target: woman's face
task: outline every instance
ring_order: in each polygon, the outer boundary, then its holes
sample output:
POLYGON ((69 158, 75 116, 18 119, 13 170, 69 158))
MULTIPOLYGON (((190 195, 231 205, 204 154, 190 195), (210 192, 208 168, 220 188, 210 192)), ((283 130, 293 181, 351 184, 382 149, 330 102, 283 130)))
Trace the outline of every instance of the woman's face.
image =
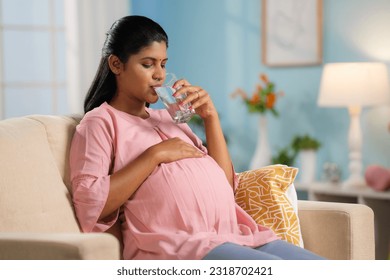
POLYGON ((125 102, 134 106, 135 104, 154 103, 158 102, 158 97, 154 91, 154 87, 161 86, 165 78, 166 71, 165 66, 167 62, 167 48, 165 42, 153 42, 152 44, 144 48, 138 53, 130 56, 127 62, 121 65, 120 73, 116 75, 117 87, 116 98, 121 102, 125 102))

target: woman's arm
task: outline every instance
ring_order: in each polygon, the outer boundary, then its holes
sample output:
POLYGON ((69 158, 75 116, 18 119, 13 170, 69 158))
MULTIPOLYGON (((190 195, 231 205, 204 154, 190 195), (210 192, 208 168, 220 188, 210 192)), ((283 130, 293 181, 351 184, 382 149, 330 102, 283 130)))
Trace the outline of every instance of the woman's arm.
POLYGON ((116 172, 110 176, 110 186, 108 196, 104 207, 100 215, 99 220, 104 218, 108 216, 115 211, 129 199, 142 183, 150 174, 158 164, 158 161, 156 157, 150 149, 148 149, 137 158, 126 166, 120 170, 116 172))
POLYGON ((220 166, 223 169, 230 184, 233 188, 233 171, 231 159, 228 150, 227 146, 220 123, 219 118, 217 113, 215 116, 210 116, 204 120, 207 146, 209 153, 220 166))
POLYGON ((110 176, 110 187, 107 200, 99 218, 99 220, 108 216, 119 208, 131 197, 143 182, 160 163, 166 163, 175 161, 186 158, 195 157, 201 157, 205 155, 193 146, 178 138, 172 138, 150 147, 138 157, 123 168, 110 176))
POLYGON ((203 89, 199 87, 190 85, 186 80, 180 80, 175 83, 174 87, 182 87, 174 94, 177 95, 187 93, 187 97, 183 102, 184 104, 191 102, 192 106, 196 112, 204 121, 207 146, 210 155, 219 165, 223 169, 230 184, 233 188, 234 177, 231 159, 228 150, 227 146, 220 123, 219 117, 215 107, 208 93, 203 89))
POLYGON ((73 200, 80 223, 84 231, 92 231, 95 226, 97 221, 101 221, 97 227, 104 230, 110 222, 111 217, 109 216, 119 209, 134 193, 143 182, 160 163, 166 163, 189 157, 201 157, 205 155, 192 145, 178 138, 168 139, 150 147, 141 154, 122 169, 110 175, 110 167, 113 159, 112 148, 113 137, 115 133, 112 129, 110 122, 106 120, 89 119, 78 126, 74 135, 70 151, 70 165, 73 200), (102 221, 105 217, 109 219, 102 221))

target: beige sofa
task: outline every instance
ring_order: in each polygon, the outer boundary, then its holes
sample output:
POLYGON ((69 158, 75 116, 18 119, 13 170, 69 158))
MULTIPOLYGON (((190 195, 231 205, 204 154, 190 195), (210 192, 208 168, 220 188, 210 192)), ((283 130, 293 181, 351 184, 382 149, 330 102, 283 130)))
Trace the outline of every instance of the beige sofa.
MULTIPOLYGON (((120 242, 110 233, 89 234, 81 233, 73 210, 69 188, 68 152, 71 138, 78 120, 70 117, 33 115, 0 121, 0 259, 120 259, 120 242)), ((374 238, 373 213, 370 208, 362 205, 305 201, 299 201, 299 214, 305 247, 321 255, 331 259, 374 259, 374 238)))

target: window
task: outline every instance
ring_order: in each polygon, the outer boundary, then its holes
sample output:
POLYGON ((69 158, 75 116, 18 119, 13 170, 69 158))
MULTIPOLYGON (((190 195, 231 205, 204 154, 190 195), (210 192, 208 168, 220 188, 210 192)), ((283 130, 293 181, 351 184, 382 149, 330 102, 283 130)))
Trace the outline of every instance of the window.
POLYGON ((66 96, 65 35, 64 16, 64 0, 0 0, 0 119, 30 114, 64 114, 68 112, 68 104, 66 96))
POLYGON ((0 119, 21 116, 31 114, 46 114, 57 115, 82 113, 83 101, 88 88, 94 76, 99 63, 101 48, 105 38, 105 33, 115 20, 129 13, 129 0, 29 0, 0 0, 0 119))

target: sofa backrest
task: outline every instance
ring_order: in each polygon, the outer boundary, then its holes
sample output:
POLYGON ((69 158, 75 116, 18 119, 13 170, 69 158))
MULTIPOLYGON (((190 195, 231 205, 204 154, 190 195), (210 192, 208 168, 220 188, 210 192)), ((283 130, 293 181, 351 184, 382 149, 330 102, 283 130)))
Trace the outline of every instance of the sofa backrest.
POLYGON ((68 158, 70 142, 79 119, 61 116, 53 116, 34 115, 0 121, 0 231, 5 232, 76 232, 80 231, 73 209, 70 193, 68 158))

